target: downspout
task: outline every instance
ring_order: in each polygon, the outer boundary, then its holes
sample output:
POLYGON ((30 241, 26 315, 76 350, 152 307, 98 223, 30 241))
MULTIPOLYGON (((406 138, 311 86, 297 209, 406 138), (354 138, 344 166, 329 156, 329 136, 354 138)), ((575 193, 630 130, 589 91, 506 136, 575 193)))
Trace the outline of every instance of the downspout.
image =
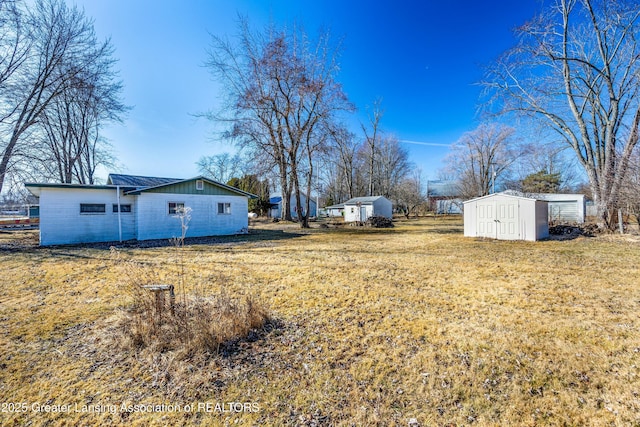
POLYGON ((117 199, 118 219, 119 242, 122 242, 122 232, 121 215, 120 194, 120 192, 119 185, 116 185, 117 199))

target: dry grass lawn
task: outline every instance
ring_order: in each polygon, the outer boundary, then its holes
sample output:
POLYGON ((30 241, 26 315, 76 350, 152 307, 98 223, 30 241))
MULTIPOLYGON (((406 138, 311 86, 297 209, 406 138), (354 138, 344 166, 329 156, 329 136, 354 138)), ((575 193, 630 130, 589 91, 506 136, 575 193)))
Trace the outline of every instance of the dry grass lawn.
MULTIPOLYGON (((443 425, 640 425, 640 241, 616 236, 540 242, 508 242, 463 238, 460 220, 423 219, 399 222, 394 229, 315 229, 305 233, 284 224, 262 224, 245 237, 222 238, 216 243, 187 245, 185 251, 187 283, 195 292, 252 295, 267 306, 275 321, 245 340, 226 345, 218 355, 155 353, 146 348, 131 350, 118 324, 130 302, 106 247, 20 248, 15 239, 33 240, 33 233, 0 234, 0 421, 1 425, 196 425, 407 426, 412 418, 422 426, 443 425)), ((170 247, 121 249, 123 256, 146 264, 167 282, 175 281, 179 270, 175 250, 170 247)))

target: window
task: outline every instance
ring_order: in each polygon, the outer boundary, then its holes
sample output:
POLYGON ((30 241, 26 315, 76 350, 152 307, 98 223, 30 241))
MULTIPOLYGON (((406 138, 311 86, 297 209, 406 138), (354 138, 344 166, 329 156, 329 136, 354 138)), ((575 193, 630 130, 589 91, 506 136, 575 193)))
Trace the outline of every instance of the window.
POLYGON ((178 214, 182 211, 184 210, 184 202, 169 202, 168 205, 168 214, 170 215, 174 215, 178 214))
POLYGON ((231 203, 218 203, 218 214, 231 214, 231 203))
POLYGON ((90 204, 86 203, 88 204, 80 204, 80 213, 83 214, 94 214, 105 213, 106 211, 106 205, 104 204, 90 204))
MULTIPOLYGON (((121 204, 120 207, 120 212, 123 213, 130 213, 132 212, 130 204, 121 204)), ((117 204, 113 204, 113 213, 117 213, 118 211, 118 206, 117 204)))
POLYGON ((203 191, 204 187, 204 181, 202 180, 196 180, 196 190, 199 191, 203 191))

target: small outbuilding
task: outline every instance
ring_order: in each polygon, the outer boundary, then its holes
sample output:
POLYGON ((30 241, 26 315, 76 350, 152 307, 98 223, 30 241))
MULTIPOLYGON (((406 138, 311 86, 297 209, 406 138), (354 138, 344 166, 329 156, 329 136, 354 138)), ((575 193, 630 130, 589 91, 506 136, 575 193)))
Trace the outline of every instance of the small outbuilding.
POLYGON ((586 209, 585 196, 581 194, 557 194, 542 193, 538 194, 533 194, 530 196, 540 200, 544 200, 548 201, 549 219, 550 221, 574 223, 584 223, 585 219, 585 213, 586 209))
POLYGON ((383 196, 375 196, 371 197, 356 197, 344 202, 344 222, 364 222, 369 218, 375 216, 382 216, 389 219, 392 219, 392 202, 383 196))
POLYGON ((324 209, 326 213, 327 216, 332 217, 342 217, 344 214, 344 208, 345 210, 344 204, 335 204, 337 205, 326 206, 324 209))
POLYGON ((549 237, 548 220, 548 201, 504 193, 496 193, 464 202, 464 236, 471 237, 485 237, 503 240, 520 240, 535 241, 549 237))

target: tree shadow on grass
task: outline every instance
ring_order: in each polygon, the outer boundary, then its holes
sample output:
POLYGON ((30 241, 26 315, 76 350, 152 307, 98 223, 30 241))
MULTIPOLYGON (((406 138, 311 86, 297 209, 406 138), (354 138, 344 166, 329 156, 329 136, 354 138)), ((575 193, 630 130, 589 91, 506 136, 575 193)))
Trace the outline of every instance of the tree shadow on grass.
MULTIPOLYGON (((87 259, 104 259, 105 255, 99 252, 108 251, 113 247, 120 250, 158 248, 171 248, 175 247, 174 239, 132 240, 121 242, 116 241, 62 245, 40 246, 37 239, 31 238, 18 238, 14 239, 6 239, 0 243, 0 253, 21 254, 27 255, 31 258, 64 257, 87 259)), ((226 236, 194 237, 187 237, 184 241, 184 247, 197 246, 230 246, 263 242, 265 243, 293 239, 304 236, 304 234, 280 230, 251 229, 248 234, 242 234, 226 236)))

